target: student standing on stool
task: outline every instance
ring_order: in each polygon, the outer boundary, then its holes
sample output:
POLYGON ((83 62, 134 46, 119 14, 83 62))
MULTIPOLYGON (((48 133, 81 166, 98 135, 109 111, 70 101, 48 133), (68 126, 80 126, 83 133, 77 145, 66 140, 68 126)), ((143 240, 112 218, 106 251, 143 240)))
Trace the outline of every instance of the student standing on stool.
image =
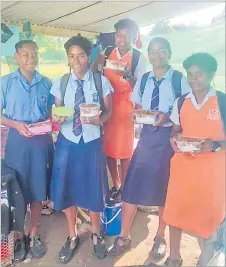
MULTIPOLYGON (((29 244, 30 248, 29 252, 33 258, 40 258, 44 256, 45 252, 44 246, 38 234, 38 224, 42 209, 42 201, 45 201, 47 197, 47 182, 48 184, 47 166, 52 160, 54 148, 51 134, 35 136, 29 131, 28 124, 38 122, 44 121, 50 118, 51 107, 54 102, 54 98, 49 93, 52 84, 50 80, 38 73, 35 69, 38 63, 38 48, 35 42, 28 40, 18 42, 15 46, 16 51, 15 56, 19 66, 18 70, 12 73, 2 77, 2 96, 1 94, 2 112, 5 108, 5 113, 1 115, 1 123, 6 126, 10 127, 5 152, 5 164, 16 171, 18 180, 20 186, 25 200, 25 205, 30 204, 31 214, 31 224, 29 236, 29 244)), ((25 238, 24 236, 16 241, 15 248, 15 260, 24 260, 26 253, 25 238)))
POLYGON ((137 205, 154 206, 159 206, 159 227, 157 231, 152 250, 152 255, 157 258, 163 258, 166 252, 166 243, 164 237, 166 225, 162 219, 169 176, 170 160, 173 154, 173 151, 170 144, 170 137, 172 125, 169 119, 173 104, 176 98, 175 96, 179 88, 182 94, 187 93, 190 89, 185 78, 181 74, 178 86, 178 88, 174 88, 174 71, 169 64, 169 60, 171 57, 171 48, 169 42, 163 38, 154 38, 150 43, 148 47, 148 52, 150 61, 153 67, 153 71, 144 75, 141 79, 137 81, 135 88, 132 95, 132 99, 137 106, 147 110, 154 110, 158 111, 158 117, 155 125, 144 125, 141 134, 137 147, 133 155, 126 177, 122 195, 123 204, 122 213, 122 228, 120 236, 116 238, 113 248, 108 252, 112 255, 119 255, 125 251, 130 245, 131 241, 130 236, 130 231, 134 217, 136 213, 137 205), (147 77, 146 83, 142 89, 143 77, 147 77))
POLYGON ((113 186, 110 191, 110 196, 114 199, 121 199, 121 191, 120 189, 123 185, 133 152, 134 138, 134 125, 131 119, 131 116, 134 110, 134 105, 130 98, 137 79, 143 75, 146 71, 147 59, 137 50, 132 48, 133 43, 135 43, 138 38, 139 33, 139 29, 137 25, 133 20, 127 19, 123 19, 114 25, 116 32, 115 39, 116 47, 112 47, 106 48, 96 60, 93 66, 93 70, 96 71, 102 69, 105 64, 105 59, 120 61, 127 64, 126 71, 116 71, 105 69, 104 72, 105 77, 107 77, 115 91, 112 97, 112 115, 109 121, 104 124, 104 149, 107 156, 107 163, 113 182, 113 186), (120 160, 121 176, 121 181, 118 170, 117 160, 120 160))
POLYGON ((76 251, 79 245, 79 238, 77 234, 76 222, 77 218, 77 207, 81 207, 90 210, 92 225, 92 239, 94 246, 94 253, 98 259, 105 259, 107 251, 104 239, 100 232, 100 212, 104 210, 105 201, 108 199, 108 181, 106 165, 106 157, 103 149, 101 131, 101 126, 111 117, 111 94, 113 90, 108 80, 103 76, 99 75, 100 81, 102 85, 102 95, 98 95, 98 86, 96 86, 94 73, 89 70, 89 64, 91 49, 91 44, 89 40, 79 35, 68 40, 65 45, 68 58, 68 63, 72 71, 68 81, 64 96, 62 96, 61 83, 63 78, 57 79, 52 87, 51 92, 55 97, 55 103, 57 107, 62 106, 62 102, 66 106, 74 108, 76 114, 68 118, 56 117, 55 121, 61 123, 61 126, 56 145, 53 168, 50 199, 54 202, 54 209, 59 210, 63 210, 66 216, 69 230, 69 235, 64 245, 59 254, 59 261, 64 264, 68 263, 72 258, 76 251), (80 117, 80 112, 79 105, 83 103, 91 104, 96 102, 103 103, 103 108, 100 115, 90 119, 80 117))

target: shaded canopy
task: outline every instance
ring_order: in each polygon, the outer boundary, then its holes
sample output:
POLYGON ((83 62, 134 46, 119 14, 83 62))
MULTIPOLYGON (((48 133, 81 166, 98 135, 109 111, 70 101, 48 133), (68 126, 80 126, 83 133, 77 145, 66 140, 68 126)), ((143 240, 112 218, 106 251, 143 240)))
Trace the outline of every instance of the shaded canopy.
POLYGON ((1 9, 2 21, 19 25, 29 22, 32 24, 32 33, 39 33, 62 36, 69 36, 74 35, 79 32, 84 35, 95 35, 102 32, 109 32, 113 31, 113 25, 119 20, 123 18, 130 18, 135 20, 140 27, 144 26, 177 16, 189 13, 215 4, 218 2, 192 2, 186 1, 174 2, 152 1, 138 2, 140 1, 84 1, 39 1, 9 1, 1 2, 1 9))

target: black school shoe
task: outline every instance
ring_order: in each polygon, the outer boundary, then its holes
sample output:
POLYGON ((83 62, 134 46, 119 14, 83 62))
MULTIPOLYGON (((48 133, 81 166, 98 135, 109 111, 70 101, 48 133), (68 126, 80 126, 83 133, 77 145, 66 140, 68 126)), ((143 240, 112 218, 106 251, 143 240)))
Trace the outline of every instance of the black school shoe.
POLYGON ((117 190, 116 187, 113 186, 110 190, 110 198, 114 200, 119 201, 121 200, 121 192, 122 194, 121 189, 117 190))
POLYGON ((105 241, 103 236, 101 235, 103 234, 92 233, 91 237, 93 241, 93 238, 94 236, 97 237, 97 242, 96 246, 94 243, 94 253, 97 259, 102 260, 107 256, 107 249, 105 241))
POLYGON ((61 264, 66 264, 71 261, 75 253, 77 248, 78 248, 80 241, 80 240, 78 236, 75 237, 77 238, 73 238, 67 237, 67 239, 64 245, 59 253, 59 260, 61 264))
POLYGON ((29 241, 28 240, 29 244, 29 253, 28 257, 30 258, 39 259, 43 257, 46 253, 45 246, 43 242, 41 240, 39 235, 37 235, 33 237, 28 237, 29 241), (34 246, 30 247, 30 243, 32 240, 33 245, 34 246))
POLYGON ((25 259, 27 252, 27 239, 26 241, 27 237, 25 236, 22 238, 18 239, 15 241, 14 250, 14 259, 16 262, 20 262, 24 260, 25 260, 25 259))
POLYGON ((165 237, 161 237, 157 236, 154 239, 154 243, 151 251, 152 257, 156 258, 157 259, 161 259, 165 257, 166 253, 166 242, 164 238, 165 237))

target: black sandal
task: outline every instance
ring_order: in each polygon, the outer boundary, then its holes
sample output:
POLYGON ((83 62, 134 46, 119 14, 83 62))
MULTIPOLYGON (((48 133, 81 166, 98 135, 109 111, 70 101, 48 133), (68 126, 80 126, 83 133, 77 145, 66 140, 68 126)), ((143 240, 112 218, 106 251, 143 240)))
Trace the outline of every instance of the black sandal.
POLYGON ((71 239, 73 238, 68 237, 64 245, 59 253, 59 260, 61 264, 66 264, 71 261, 75 253, 77 248, 78 248, 80 240, 78 236, 75 237, 77 238, 71 239))
POLYGON ((97 244, 94 244, 94 250, 95 256, 98 258, 96 259, 103 260, 107 255, 107 250, 105 241, 103 236, 101 235, 103 234, 92 233, 91 237, 93 242, 94 237, 97 237, 97 244))
POLYGON ((29 239, 29 245, 32 241, 32 247, 30 246, 29 250, 29 254, 32 258, 39 259, 43 257, 44 257, 45 253, 46 253, 44 244, 41 240, 39 235, 37 235, 33 237, 28 237, 29 239))
POLYGON ((26 258, 27 250, 26 238, 25 236, 19 239, 16 239, 14 249, 14 259, 16 262, 20 262, 24 260, 26 258))
POLYGON ((175 267, 181 267, 183 263, 183 260, 181 259, 173 259, 169 257, 168 257, 164 264, 164 266, 169 266, 170 264, 174 266, 175 267))
POLYGON ((119 189, 120 190, 115 189, 117 188, 113 186, 110 190, 110 198, 114 200, 121 200, 121 190, 119 189))
POLYGON ((162 237, 156 236, 154 239, 154 243, 152 248, 151 253, 154 258, 161 259, 165 257, 166 253, 166 242, 164 238, 162 237))
POLYGON ((114 256, 119 256, 124 253, 124 252, 130 248, 131 244, 131 238, 126 238, 118 236, 115 240, 113 245, 112 248, 110 248, 109 252, 108 250, 109 255, 114 256), (118 242, 120 239, 123 243, 123 244, 121 247, 118 243, 118 242))

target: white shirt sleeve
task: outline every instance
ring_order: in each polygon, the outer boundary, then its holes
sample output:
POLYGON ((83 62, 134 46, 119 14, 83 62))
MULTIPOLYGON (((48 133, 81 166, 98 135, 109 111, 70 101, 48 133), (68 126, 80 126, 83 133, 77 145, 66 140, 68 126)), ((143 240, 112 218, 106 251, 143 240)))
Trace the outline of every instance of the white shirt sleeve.
POLYGON ((138 80, 141 77, 147 72, 148 72, 148 61, 146 57, 141 53, 140 54, 140 55, 137 67, 136 68, 134 73, 134 77, 138 80))
POLYGON ((180 125, 180 121, 178 109, 178 99, 176 99, 176 101, 174 103, 172 111, 170 118, 170 119, 174 124, 179 125, 180 125))
POLYGON ((181 83, 181 94, 183 95, 188 93, 191 92, 191 89, 188 83, 186 78, 184 77, 186 76, 182 76, 181 83))
POLYGON ((103 97, 107 97, 106 96, 113 93, 114 91, 114 90, 108 79, 104 76, 101 76, 102 81, 103 97))
POLYGON ((134 102, 134 103, 139 105, 142 106, 142 98, 140 92, 140 88, 142 76, 137 80, 137 81, 133 90, 131 98, 131 101, 134 102))
POLYGON ((60 86, 62 78, 63 77, 59 78, 54 81, 50 91, 51 94, 57 98, 61 100, 62 100, 61 97, 60 86))

